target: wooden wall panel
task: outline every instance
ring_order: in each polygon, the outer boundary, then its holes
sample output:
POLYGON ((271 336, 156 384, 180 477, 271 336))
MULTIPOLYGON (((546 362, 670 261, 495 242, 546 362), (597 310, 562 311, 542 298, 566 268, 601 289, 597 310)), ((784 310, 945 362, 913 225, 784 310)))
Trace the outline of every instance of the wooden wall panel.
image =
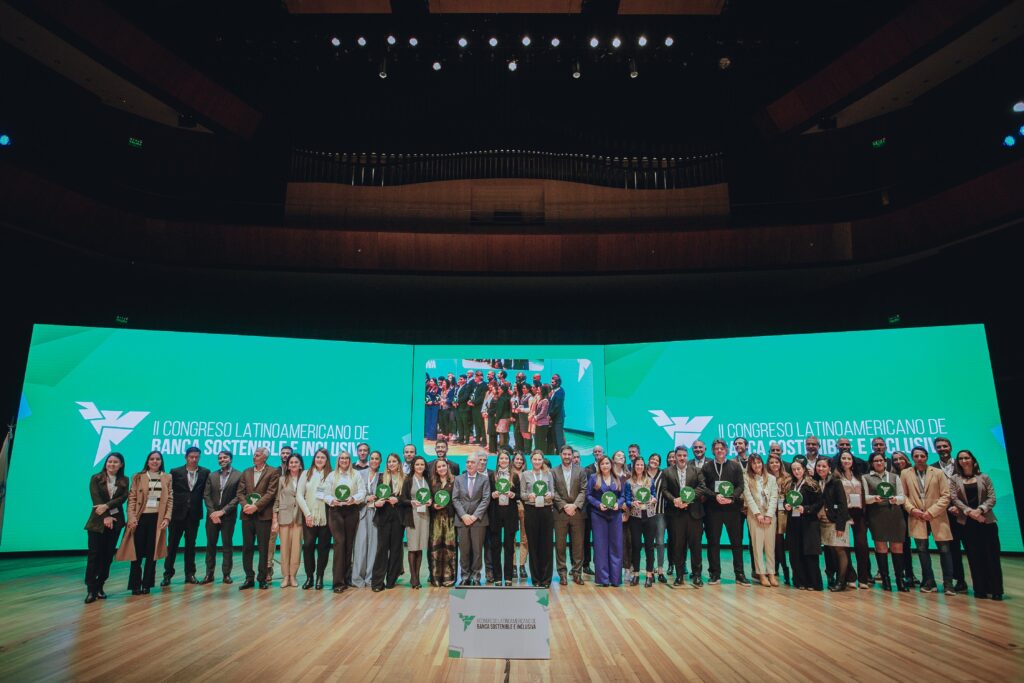
POLYGON ((721 14, 726 0, 620 0, 618 15, 716 15, 721 14))

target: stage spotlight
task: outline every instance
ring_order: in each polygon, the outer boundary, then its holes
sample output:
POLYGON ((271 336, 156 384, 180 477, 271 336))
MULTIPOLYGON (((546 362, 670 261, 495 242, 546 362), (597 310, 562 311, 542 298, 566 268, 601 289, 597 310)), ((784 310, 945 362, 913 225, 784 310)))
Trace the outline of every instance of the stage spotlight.
POLYGON ((468 46, 468 41, 465 37, 461 37, 458 39, 458 43, 459 47, 464 48, 468 46))
POLYGON ((1016 113, 1020 113, 1024 112, 1024 100, 1019 100, 1013 105, 1012 110, 1016 113))
POLYGON ((634 59, 629 59, 629 72, 630 78, 637 78, 639 74, 636 63, 634 59))
POLYGON ((527 36, 529 35, 523 36, 522 41, 521 40, 523 46, 527 47, 531 44, 531 40, 529 36, 527 36))
POLYGON ((434 71, 439 71, 443 68, 442 67, 441 63, 438 61, 434 61, 432 67, 434 71))
POLYGON ((514 59, 508 63, 508 67, 509 71, 514 72, 518 69, 517 61, 514 59))
POLYGON ((418 44, 418 39, 414 36, 409 38, 409 45, 415 48, 418 44))
POLYGON ((580 62, 578 59, 574 62, 572 76, 575 79, 579 79, 581 76, 581 67, 580 62))
POLYGON ((731 59, 726 56, 719 59, 718 65, 721 70, 726 70, 730 68, 731 64, 731 59))
POLYGON ((1016 144, 1016 138, 1011 135, 1006 135, 1003 140, 1003 145, 1006 147, 1014 147, 1016 144))
POLYGON ((674 40, 672 36, 667 36, 664 40, 664 44, 666 47, 670 47, 674 44, 674 40))
POLYGON ((495 37, 491 37, 488 42, 491 47, 496 47, 498 44, 498 39, 495 37))
POLYGON ((5 134, 0 134, 0 146, 6 147, 11 145, 12 140, 9 135, 5 134))
POLYGON ((379 77, 382 79, 386 79, 388 75, 387 70, 387 59, 382 60, 379 73, 379 77))
POLYGON ((611 43, 614 48, 619 48, 621 45, 621 39, 617 36, 613 38, 612 43, 611 43))
POLYGON ((560 39, 556 36, 551 39, 551 46, 554 47, 558 47, 560 44, 560 39))
POLYGON ((638 44, 641 48, 642 47, 646 46, 648 41, 647 40, 646 36, 642 35, 638 38, 638 44))
POLYGON ((592 37, 589 42, 590 46, 594 48, 598 47, 599 43, 599 41, 597 37, 592 37))
POLYGON ((340 39, 336 36, 333 36, 330 40, 331 45, 335 47, 335 48, 340 47, 341 43, 340 39))
POLYGON ((386 39, 386 40, 389 45, 395 45, 397 41, 394 35, 388 35, 386 39))
POLYGON ((366 38, 362 36, 358 36, 356 43, 361 47, 365 47, 367 43, 366 38))

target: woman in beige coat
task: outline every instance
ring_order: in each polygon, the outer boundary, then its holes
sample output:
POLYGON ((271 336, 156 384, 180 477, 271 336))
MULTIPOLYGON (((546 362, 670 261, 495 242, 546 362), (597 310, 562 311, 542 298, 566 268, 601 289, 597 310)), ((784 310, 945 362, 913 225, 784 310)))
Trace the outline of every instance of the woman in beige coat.
POLYGON ((173 507, 171 476, 165 472, 162 454, 158 451, 152 451, 147 457, 145 468, 132 478, 128 496, 127 529, 115 558, 121 561, 131 561, 128 587, 134 595, 148 594, 154 585, 156 561, 167 556, 166 533, 173 507), (143 559, 145 564, 144 572, 142 567, 143 559))
POLYGON ((283 577, 281 587, 298 587, 296 576, 298 570, 301 554, 302 523, 303 519, 298 501, 299 496, 298 484, 304 465, 301 455, 293 454, 288 457, 284 476, 280 480, 278 492, 274 502, 272 522, 272 532, 281 534, 281 565, 283 577))
POLYGON ((943 470, 927 465, 928 451, 922 447, 916 447, 911 451, 912 467, 903 470, 900 475, 905 497, 904 507, 908 514, 908 533, 915 541, 921 566, 921 592, 936 592, 936 585, 928 548, 929 533, 933 536, 939 551, 945 593, 954 595, 953 569, 949 546, 952 536, 947 511, 951 500, 949 482, 943 470))

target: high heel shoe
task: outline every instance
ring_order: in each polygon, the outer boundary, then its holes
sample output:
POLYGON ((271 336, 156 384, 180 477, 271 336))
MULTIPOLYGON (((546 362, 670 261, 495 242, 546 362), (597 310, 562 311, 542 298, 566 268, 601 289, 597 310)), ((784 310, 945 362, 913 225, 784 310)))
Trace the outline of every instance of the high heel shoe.
POLYGON ((314 587, 314 578, 308 575, 302 587, 303 590, 308 590, 314 587))
POLYGON ((769 583, 771 587, 779 587, 779 582, 775 573, 768 576, 769 583))
POLYGON ((644 583, 645 588, 649 588, 653 586, 655 582, 654 576, 650 574, 649 574, 646 579, 645 584, 644 583))

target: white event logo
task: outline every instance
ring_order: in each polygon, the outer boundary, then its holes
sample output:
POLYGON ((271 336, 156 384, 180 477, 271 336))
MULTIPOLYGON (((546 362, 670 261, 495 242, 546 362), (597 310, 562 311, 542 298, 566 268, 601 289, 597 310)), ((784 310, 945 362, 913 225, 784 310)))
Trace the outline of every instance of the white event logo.
POLYGON ((126 438, 140 422, 151 413, 144 411, 100 411, 93 402, 75 402, 83 408, 79 411, 83 419, 89 420, 100 437, 95 457, 94 466, 102 461, 112 449, 113 446, 118 444, 126 438))
POLYGON ((688 449, 692 447, 694 441, 698 440, 702 432, 712 420, 714 416, 676 417, 669 417, 664 410, 649 410, 653 417, 655 424, 665 429, 668 435, 674 439, 674 444, 677 448, 680 444, 688 449))

